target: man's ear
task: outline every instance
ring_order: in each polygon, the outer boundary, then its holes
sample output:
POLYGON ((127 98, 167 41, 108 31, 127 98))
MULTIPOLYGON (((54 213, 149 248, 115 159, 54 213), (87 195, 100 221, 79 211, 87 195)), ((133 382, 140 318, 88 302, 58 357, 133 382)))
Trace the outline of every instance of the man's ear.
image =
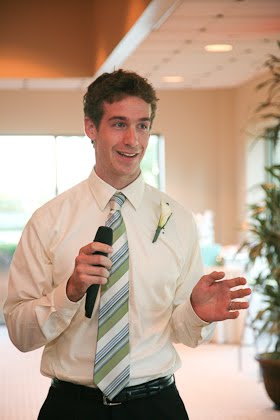
POLYGON ((93 141, 94 141, 96 137, 97 131, 96 127, 94 123, 89 117, 85 117, 84 122, 84 126, 86 135, 93 141))

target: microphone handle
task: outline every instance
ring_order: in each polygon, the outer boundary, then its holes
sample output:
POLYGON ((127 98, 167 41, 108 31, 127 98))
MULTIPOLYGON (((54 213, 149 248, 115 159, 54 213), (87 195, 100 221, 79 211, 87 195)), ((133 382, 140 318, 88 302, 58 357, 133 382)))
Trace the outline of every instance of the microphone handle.
MULTIPOLYGON (((100 285, 98 284, 94 284, 88 287, 86 294, 85 309, 85 315, 87 318, 91 318, 93 310, 99 289, 100 285)), ((97 231, 96 235, 94 239, 94 242, 100 242, 111 246, 113 241, 113 232, 112 228, 105 226, 100 226, 97 231)), ((106 253, 100 252, 98 251, 94 254, 108 256, 108 254, 106 253)))
MULTIPOLYGON (((86 294, 85 309, 85 315, 87 318, 91 318, 93 310, 97 296, 100 286, 99 284, 94 284, 88 287, 86 294)), ((100 255, 108 256, 108 254, 100 252, 95 252, 95 254, 100 255)))

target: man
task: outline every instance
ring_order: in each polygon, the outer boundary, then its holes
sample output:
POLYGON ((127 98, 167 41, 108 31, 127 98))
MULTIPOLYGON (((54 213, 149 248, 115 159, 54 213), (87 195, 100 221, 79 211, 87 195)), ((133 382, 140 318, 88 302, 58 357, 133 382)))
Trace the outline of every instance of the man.
POLYGON ((214 328, 213 322, 239 316, 238 310, 247 308, 249 303, 232 300, 250 295, 250 289, 241 287, 247 282, 244 278, 222 280, 225 274, 218 271, 204 277, 195 225, 192 215, 168 196, 145 184, 141 176, 140 164, 146 150, 157 103, 155 91, 147 80, 134 73, 121 70, 111 73, 105 73, 92 83, 84 97, 85 132, 95 146, 96 164, 88 179, 52 200, 36 211, 26 226, 11 265, 8 297, 5 306, 6 322, 12 342, 22 351, 29 351, 44 346, 41 368, 43 374, 53 379, 48 396, 39 414, 39 419, 110 419, 181 420, 189 418, 176 388, 173 375, 181 363, 171 342, 180 342, 193 347, 210 338, 214 328), (114 237, 113 246, 92 240, 99 226, 112 226, 114 237), (100 286, 91 317, 85 317, 85 303, 87 290, 91 285, 100 286), (164 229, 158 229, 159 234, 156 241, 154 236, 161 213, 161 208, 170 209, 164 229))

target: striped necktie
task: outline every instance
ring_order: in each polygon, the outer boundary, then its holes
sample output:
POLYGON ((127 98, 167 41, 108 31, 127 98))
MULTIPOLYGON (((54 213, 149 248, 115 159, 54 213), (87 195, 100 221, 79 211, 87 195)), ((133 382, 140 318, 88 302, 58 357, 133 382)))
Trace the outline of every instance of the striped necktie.
POLYGON ((110 200, 110 213, 106 225, 113 229, 113 241, 112 268, 106 285, 102 286, 99 314, 97 344, 94 371, 94 382, 108 399, 112 400, 129 382, 129 333, 128 300, 129 291, 128 270, 129 264, 128 245, 125 225, 121 212, 121 208, 126 198, 121 192, 116 192, 110 200))

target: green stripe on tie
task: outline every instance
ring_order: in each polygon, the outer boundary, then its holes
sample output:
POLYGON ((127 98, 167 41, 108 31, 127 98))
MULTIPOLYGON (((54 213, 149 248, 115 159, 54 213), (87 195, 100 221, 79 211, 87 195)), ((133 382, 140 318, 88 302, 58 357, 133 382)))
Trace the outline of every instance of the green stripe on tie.
POLYGON ((129 343, 126 343, 114 356, 110 358, 110 361, 103 366, 97 373, 94 377, 95 378, 95 382, 99 382, 119 363, 126 357, 129 352, 129 343))
POLYGON ((99 339, 103 337, 103 336, 121 320, 127 312, 128 310, 128 301, 124 302, 122 306, 108 319, 106 323, 100 326, 98 332, 98 337, 99 339))
POLYGON ((107 290, 112 286, 128 271, 129 265, 129 259, 127 258, 124 262, 109 278, 107 284, 103 286, 103 288, 104 292, 103 293, 107 290))
POLYGON ((126 230, 125 227, 123 220, 119 227, 115 230, 113 232, 113 243, 114 243, 118 240, 121 235, 123 235, 126 230))

